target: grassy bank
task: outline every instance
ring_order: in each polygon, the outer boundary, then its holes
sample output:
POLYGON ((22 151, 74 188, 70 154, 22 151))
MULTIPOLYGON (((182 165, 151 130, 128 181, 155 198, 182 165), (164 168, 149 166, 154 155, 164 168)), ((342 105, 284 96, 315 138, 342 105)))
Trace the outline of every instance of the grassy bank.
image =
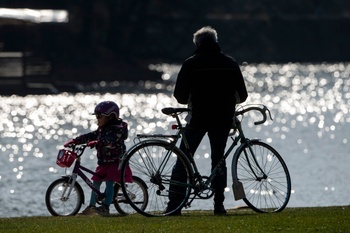
POLYGON ((18 232, 22 233, 31 232, 35 233, 48 232, 52 233, 57 232, 79 233, 96 232, 153 232, 190 232, 194 233, 209 232, 242 232, 246 233, 257 232, 304 232, 350 232, 350 206, 338 206, 336 207, 298 208, 287 208, 282 212, 274 214, 260 214, 248 209, 243 209, 229 210, 228 216, 214 216, 212 211, 195 211, 185 212, 182 216, 166 217, 145 217, 138 214, 125 216, 113 215, 107 217, 93 216, 47 217, 0 218, 0 233, 14 232, 18 232))

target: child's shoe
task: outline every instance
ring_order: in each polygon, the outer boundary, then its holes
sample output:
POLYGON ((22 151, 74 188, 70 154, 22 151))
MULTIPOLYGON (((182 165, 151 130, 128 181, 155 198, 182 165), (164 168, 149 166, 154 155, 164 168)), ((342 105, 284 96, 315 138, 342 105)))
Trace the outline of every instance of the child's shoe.
POLYGON ((109 215, 109 208, 104 205, 102 205, 94 209, 95 213, 96 213, 103 216, 109 215))
POLYGON ((96 207, 94 206, 88 206, 79 214, 82 215, 94 215, 98 214, 96 212, 96 207))

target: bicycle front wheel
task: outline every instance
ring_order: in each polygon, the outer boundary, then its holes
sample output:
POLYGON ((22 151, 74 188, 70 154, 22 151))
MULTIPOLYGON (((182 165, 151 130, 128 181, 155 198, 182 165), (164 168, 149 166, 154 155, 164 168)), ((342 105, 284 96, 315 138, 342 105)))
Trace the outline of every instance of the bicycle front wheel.
POLYGON ((253 140, 238 149, 234 156, 232 163, 232 179, 236 179, 242 183, 245 195, 244 202, 252 209, 257 212, 263 213, 280 212, 287 206, 291 193, 291 181, 288 169, 280 154, 273 148, 265 143, 257 140, 253 140))
POLYGON ((165 141, 157 140, 148 140, 135 145, 127 154, 123 161, 121 172, 121 184, 124 196, 132 207, 141 214, 148 217, 155 216, 164 216, 169 215, 182 208, 185 204, 190 194, 191 188, 192 172, 190 163, 185 155, 176 147, 165 141), (129 165, 134 175, 142 179, 146 183, 148 194, 148 202, 146 208, 141 208, 135 201, 133 197, 128 190, 128 185, 125 181, 125 173, 127 165, 129 165), (181 181, 172 179, 172 172, 174 165, 183 167, 182 179, 181 181), (176 196, 178 199, 177 206, 173 206, 171 210, 172 211, 166 210, 170 195, 176 196))
POLYGON ((70 185, 68 182, 68 177, 66 178, 62 178, 58 179, 51 184, 46 191, 45 200, 48 211, 54 216, 67 216, 76 215, 80 209, 82 204, 84 200, 84 194, 82 188, 76 181, 70 193, 68 193, 70 189, 69 187, 70 185))
MULTIPOLYGON (((136 205, 139 207, 137 208, 144 210, 146 207, 148 203, 148 196, 147 187, 143 180, 138 177, 134 176, 132 177, 133 181, 132 183, 126 183, 126 189, 129 197, 132 198, 132 202, 136 205)), ((125 197, 122 191, 121 185, 119 183, 115 183, 114 188, 114 196, 113 203, 117 211, 121 214, 127 215, 137 213, 134 209, 129 203, 125 197)))

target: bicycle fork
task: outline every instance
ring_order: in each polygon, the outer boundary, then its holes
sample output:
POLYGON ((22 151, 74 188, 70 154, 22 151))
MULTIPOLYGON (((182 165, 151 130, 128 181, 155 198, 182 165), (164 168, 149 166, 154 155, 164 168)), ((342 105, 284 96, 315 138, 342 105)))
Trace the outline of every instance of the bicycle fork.
POLYGON ((256 159, 256 156, 254 156, 254 153, 252 148, 250 144, 250 139, 249 141, 248 139, 246 144, 249 149, 250 154, 253 159, 255 169, 253 169, 253 166, 250 159, 248 154, 246 148, 244 148, 244 153, 249 167, 257 181, 261 181, 267 178, 267 176, 261 167, 256 159), (259 177, 255 171, 255 170, 260 171, 260 173, 263 175, 259 177))
POLYGON ((71 193, 75 184, 77 178, 77 174, 75 173, 74 173, 69 177, 68 182, 68 186, 65 186, 63 191, 62 194, 61 199, 62 201, 66 201, 68 200, 71 193))

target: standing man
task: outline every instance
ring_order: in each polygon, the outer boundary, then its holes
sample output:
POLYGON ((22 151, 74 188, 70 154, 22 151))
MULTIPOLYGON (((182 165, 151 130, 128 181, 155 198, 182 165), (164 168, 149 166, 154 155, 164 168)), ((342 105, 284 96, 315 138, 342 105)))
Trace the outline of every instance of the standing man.
MULTIPOLYGON (((193 156, 206 133, 208 134, 211 150, 211 170, 215 167, 223 156, 229 132, 231 128, 236 104, 244 102, 248 95, 242 74, 238 63, 231 57, 223 53, 218 43, 217 31, 208 25, 200 29, 193 34, 193 41, 196 46, 196 50, 192 56, 186 59, 182 66, 178 75, 174 91, 174 96, 180 104, 187 104, 192 110, 187 119, 188 128, 185 133, 186 137, 188 141, 190 150, 187 152, 183 143, 179 146, 189 156, 193 156)), ((223 205, 225 197, 224 190, 227 185, 227 168, 224 162, 212 182, 212 187, 214 190, 214 215, 222 215, 227 213, 223 205)), ((169 201, 166 212, 174 210, 178 203, 179 194, 180 190, 173 190, 178 194, 174 195, 169 195, 169 201)), ((172 174, 172 179, 181 179, 181 174, 183 174, 181 167, 175 165, 172 174)), ((172 213, 172 215, 181 215, 181 210, 172 213)))

